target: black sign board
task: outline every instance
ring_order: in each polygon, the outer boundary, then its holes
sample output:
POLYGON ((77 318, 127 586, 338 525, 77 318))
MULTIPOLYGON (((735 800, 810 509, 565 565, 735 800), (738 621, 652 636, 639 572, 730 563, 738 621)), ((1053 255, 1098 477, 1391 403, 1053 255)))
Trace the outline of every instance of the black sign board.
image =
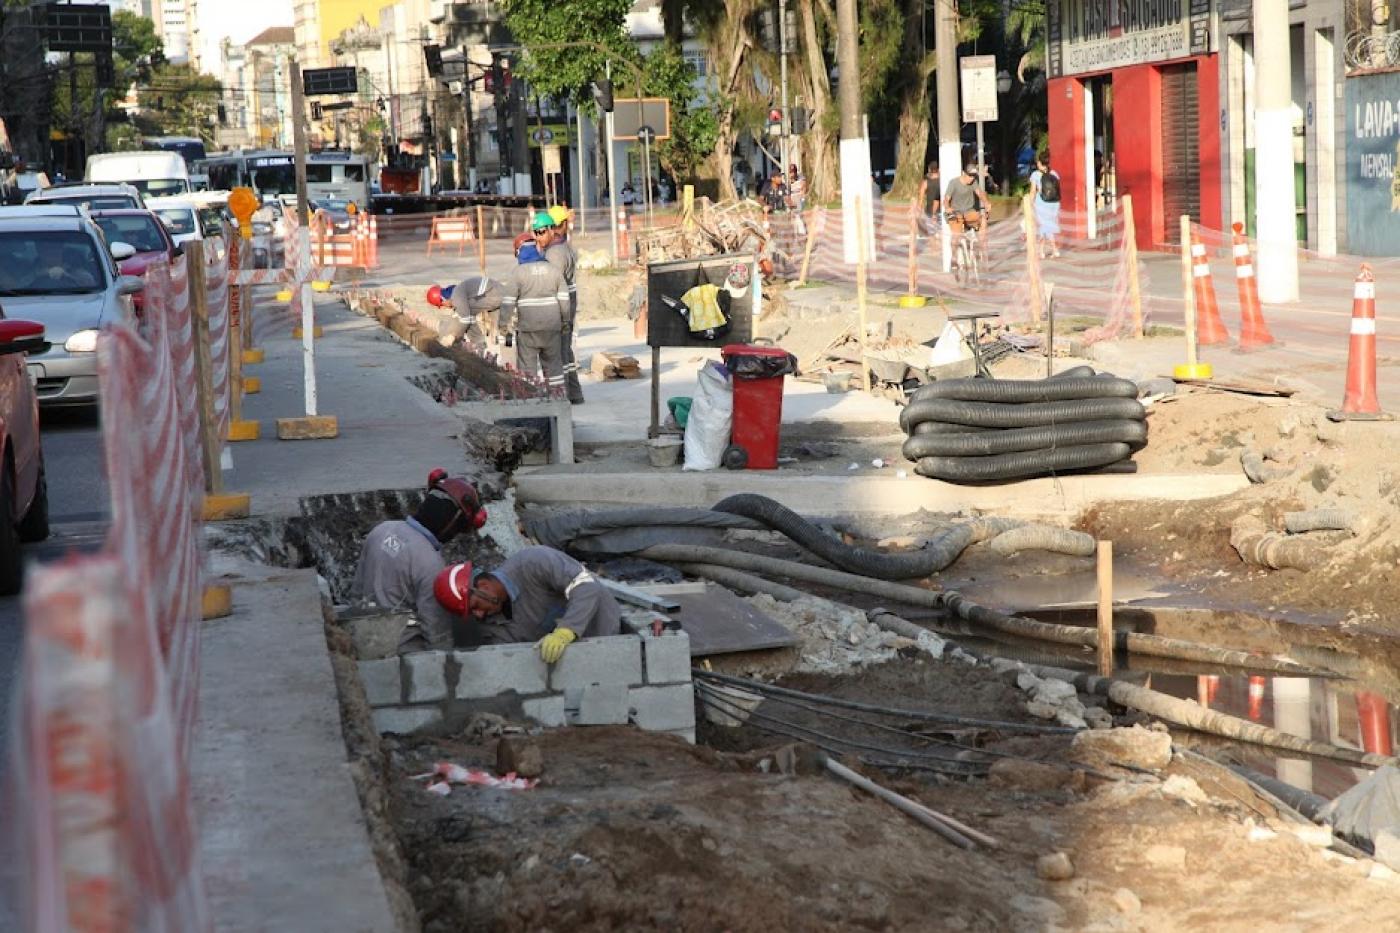
POLYGON ((308 69, 302 72, 304 95, 308 97, 315 96, 357 94, 357 76, 355 67, 332 67, 334 68, 308 69))
POLYGON ((49 51, 85 52, 112 51, 111 10, 106 4, 69 4, 47 3, 43 9, 43 35, 49 51))
POLYGON ((718 347, 735 343, 748 343, 752 336, 759 276, 753 254, 729 254, 648 264, 647 269, 648 324, 647 344, 652 347, 718 347), (694 287, 706 284, 724 287, 730 268, 737 263, 749 268, 749 285, 740 296, 730 296, 728 312, 730 324, 728 331, 707 340, 702 332, 692 332, 686 319, 674 307, 694 287))

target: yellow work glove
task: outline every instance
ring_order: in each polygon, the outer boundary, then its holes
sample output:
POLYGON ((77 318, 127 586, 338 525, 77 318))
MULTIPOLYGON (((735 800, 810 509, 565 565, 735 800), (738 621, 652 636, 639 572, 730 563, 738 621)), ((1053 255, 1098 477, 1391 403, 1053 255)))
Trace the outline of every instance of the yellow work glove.
POLYGON ((577 633, 565 627, 559 627, 535 644, 544 662, 552 665, 561 659, 567 646, 578 638, 577 633))

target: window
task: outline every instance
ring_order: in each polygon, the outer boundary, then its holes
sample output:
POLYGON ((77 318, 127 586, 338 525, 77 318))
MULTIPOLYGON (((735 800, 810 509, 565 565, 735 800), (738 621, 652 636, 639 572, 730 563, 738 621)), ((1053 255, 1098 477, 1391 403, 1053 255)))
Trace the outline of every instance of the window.
POLYGON ((308 164, 306 168, 306 177, 308 183, 330 183, 332 180, 332 174, 333 166, 324 164, 308 164))
POLYGON ((0 232, 0 297, 55 294, 79 294, 97 292, 105 288, 106 278, 102 272, 103 262, 94 238, 79 231, 19 230, 0 232))
POLYGON ((364 181, 364 166, 357 164, 347 164, 343 166, 345 181, 361 182, 364 181))
POLYGON ((709 55, 703 51, 689 51, 684 53, 684 59, 689 66, 693 68, 698 78, 706 78, 710 72, 709 55))
POLYGON ((172 235, 177 236, 196 233, 195 218, 192 210, 183 208, 165 208, 156 211, 172 235))
POLYGON ((153 217, 133 214, 101 216, 93 218, 110 244, 120 242, 128 243, 138 252, 159 252, 167 249, 167 243, 153 217))

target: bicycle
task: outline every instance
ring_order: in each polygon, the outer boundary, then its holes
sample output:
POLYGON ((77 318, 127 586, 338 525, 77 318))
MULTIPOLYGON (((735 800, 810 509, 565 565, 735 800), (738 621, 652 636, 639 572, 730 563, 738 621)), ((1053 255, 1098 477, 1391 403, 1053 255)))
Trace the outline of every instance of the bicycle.
POLYGON ((962 214, 949 213, 945 216, 950 234, 957 237, 954 253, 954 270, 957 282, 963 286, 980 286, 980 265, 979 261, 981 213, 977 211, 968 211, 962 214))

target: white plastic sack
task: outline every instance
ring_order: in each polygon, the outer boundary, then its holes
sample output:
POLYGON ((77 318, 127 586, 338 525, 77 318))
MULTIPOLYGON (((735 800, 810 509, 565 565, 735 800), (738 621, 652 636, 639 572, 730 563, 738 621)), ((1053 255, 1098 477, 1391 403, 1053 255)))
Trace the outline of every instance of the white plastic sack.
POLYGON ((723 453, 730 443, 733 412, 733 392, 731 379, 727 370, 719 362, 710 362, 699 371, 697 387, 687 421, 684 437, 684 470, 707 470, 719 467, 723 453))

